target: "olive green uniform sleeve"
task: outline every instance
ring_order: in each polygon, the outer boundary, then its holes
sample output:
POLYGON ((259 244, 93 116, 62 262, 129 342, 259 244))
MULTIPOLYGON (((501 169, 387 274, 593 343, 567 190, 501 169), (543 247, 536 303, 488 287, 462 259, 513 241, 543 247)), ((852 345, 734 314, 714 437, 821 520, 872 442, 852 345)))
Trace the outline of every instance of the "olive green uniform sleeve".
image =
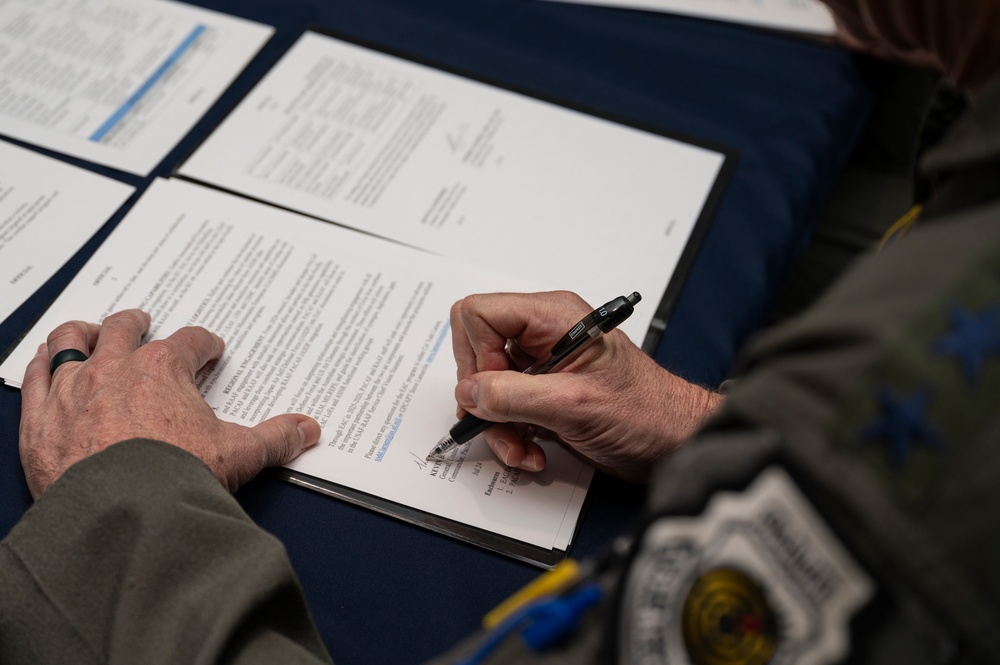
POLYGON ((865 259, 804 317, 761 337, 748 356, 747 369, 717 422, 716 427, 763 426, 779 430, 787 453, 824 493, 826 513, 871 566, 938 613, 938 620, 962 636, 970 652, 982 658, 1000 645, 995 627, 1000 618, 1000 586, 995 564, 1000 550, 1000 536, 994 511, 1000 492, 1000 229, 1000 204, 940 222, 930 219, 897 246, 865 259))
POLYGON ((0 663, 329 663, 329 658, 313 623, 282 544, 254 524, 201 461, 174 446, 155 441, 138 439, 122 442, 73 466, 38 500, 0 546, 0 663))
MULTIPOLYGON (((731 491, 742 468, 750 470, 773 454, 808 483, 810 499, 881 587, 881 604, 865 617, 848 661, 854 663, 994 663, 1000 650, 1000 532, 995 510, 1000 501, 1000 84, 999 80, 974 101, 940 144, 924 154, 917 173, 934 195, 924 201, 922 217, 904 239, 861 257, 805 314, 765 332, 746 350, 738 377, 727 386, 727 403, 698 438, 661 463, 652 480, 649 510, 654 514, 699 504, 698 496, 709 491, 731 491), (773 440, 774 453, 754 438, 773 440)), ((536 655, 515 636, 508 638, 481 663, 577 663, 608 662, 595 644, 615 644, 615 634, 631 618, 624 602, 616 609, 612 593, 565 645, 536 655)), ((457 653, 470 653, 472 642, 457 653)))
POLYGON ((952 126, 946 139, 922 158, 918 172, 934 186, 934 196, 925 202, 920 220, 904 239, 865 256, 804 315, 759 337, 746 354, 743 373, 715 424, 717 428, 756 426, 775 428, 781 435, 787 452, 822 491, 827 515, 873 568, 923 604, 957 635, 970 658, 991 663, 1000 647, 1000 578, 996 564, 1000 551, 1000 532, 993 507, 1000 498, 1000 84, 999 80, 952 126))

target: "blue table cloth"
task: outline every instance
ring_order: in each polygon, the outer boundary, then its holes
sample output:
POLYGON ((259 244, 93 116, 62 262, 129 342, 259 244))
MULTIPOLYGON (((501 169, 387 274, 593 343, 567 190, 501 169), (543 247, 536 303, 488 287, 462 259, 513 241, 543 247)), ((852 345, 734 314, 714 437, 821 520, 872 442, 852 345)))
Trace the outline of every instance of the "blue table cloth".
MULTIPOLYGON (((746 339, 766 322, 767 313, 866 120, 871 100, 852 55, 817 41, 738 26, 662 14, 528 0, 198 0, 195 4, 275 26, 277 33, 223 98, 147 179, 79 162, 73 162, 144 189, 155 175, 169 175, 307 28, 324 29, 518 90, 672 134, 733 149, 739 157, 736 166, 655 354, 656 361, 687 379, 711 386, 721 383, 746 339)), ((417 663, 440 652, 473 630, 484 613, 538 573, 529 566, 276 480, 266 474, 241 489, 236 496, 251 516, 285 543, 332 656, 340 665, 417 663)), ((634 520, 642 504, 643 490, 598 474, 571 554, 582 557, 595 552, 634 520)), ((0 535, 6 534, 31 503, 16 454, 20 392, 0 387, 0 535)), ((118 222, 115 217, 56 276, 0 326, 0 349, 10 346, 55 297, 118 222)))

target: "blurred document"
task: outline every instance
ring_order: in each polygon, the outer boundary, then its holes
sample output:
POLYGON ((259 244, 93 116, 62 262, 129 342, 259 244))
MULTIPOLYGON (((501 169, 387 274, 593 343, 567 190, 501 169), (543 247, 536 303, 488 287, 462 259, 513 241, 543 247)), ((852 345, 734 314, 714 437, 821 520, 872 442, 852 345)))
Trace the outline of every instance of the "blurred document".
POLYGON ((645 10, 658 11, 746 24, 769 28, 820 35, 833 36, 836 26, 830 10, 819 0, 555 0, 583 4, 603 5, 645 10))
POLYGON ((183 4, 159 0, 0 0, 0 134, 134 174, 147 175, 214 103, 273 33, 270 27, 183 4))
POLYGON ((638 291, 649 301, 622 328, 640 344, 713 190, 726 158, 723 153, 582 113, 319 34, 306 33, 180 169, 182 175, 402 243, 504 273, 512 271, 544 289, 569 289, 596 305, 623 293, 638 291))
POLYGON ((4 320, 56 272, 124 203, 134 191, 132 187, 5 142, 0 142, 0 284, 0 321, 4 320))
POLYGON ((455 422, 454 388, 456 372, 449 319, 450 304, 471 291, 526 288, 519 278, 487 274, 472 266, 184 181, 158 180, 148 190, 0 369, 0 378, 19 386, 26 364, 49 331, 67 319, 98 321, 118 310, 137 306, 152 314, 150 338, 162 337, 185 325, 201 325, 221 335, 227 343, 225 355, 198 376, 199 390, 220 418, 250 425, 284 412, 302 412, 317 419, 324 430, 319 444, 289 465, 295 471, 398 504, 547 549, 566 549, 576 524, 593 471, 563 447, 547 443, 548 464, 543 472, 529 474, 502 466, 480 438, 452 454, 448 461, 426 463, 425 454, 455 422))

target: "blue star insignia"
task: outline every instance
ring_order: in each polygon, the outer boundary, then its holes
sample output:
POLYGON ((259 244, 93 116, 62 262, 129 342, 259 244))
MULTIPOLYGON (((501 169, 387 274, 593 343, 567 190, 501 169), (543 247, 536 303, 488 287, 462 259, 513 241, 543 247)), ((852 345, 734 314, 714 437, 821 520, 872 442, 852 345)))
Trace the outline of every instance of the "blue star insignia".
POLYGON ((981 374, 987 355, 1000 355, 1000 303, 997 303, 977 314, 956 305, 952 306, 950 314, 951 329, 934 343, 933 350, 940 355, 954 356, 960 361, 965 379, 970 384, 975 383, 981 374))
POLYGON ((878 399, 881 412, 875 421, 862 430, 861 435, 863 441, 867 443, 881 441, 887 443, 891 465, 898 471, 902 471, 906 466, 913 444, 918 441, 934 449, 940 448, 942 438, 939 432, 927 422, 925 412, 933 396, 930 389, 924 388, 909 396, 901 396, 886 388, 881 388, 878 399))

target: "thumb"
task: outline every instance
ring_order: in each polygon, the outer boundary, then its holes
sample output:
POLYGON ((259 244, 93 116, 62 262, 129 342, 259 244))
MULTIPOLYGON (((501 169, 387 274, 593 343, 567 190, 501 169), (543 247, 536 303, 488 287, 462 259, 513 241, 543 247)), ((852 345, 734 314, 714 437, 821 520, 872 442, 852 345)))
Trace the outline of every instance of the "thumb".
POLYGON ((262 468, 282 465, 292 460, 305 450, 316 444, 320 438, 321 428, 316 420, 301 414, 280 414, 253 426, 252 431, 262 454, 262 468))
POLYGON ((554 407, 550 376, 532 376, 510 371, 487 371, 478 373, 458 383, 455 391, 456 399, 463 408, 477 416, 492 422, 523 422, 547 427, 554 407))

